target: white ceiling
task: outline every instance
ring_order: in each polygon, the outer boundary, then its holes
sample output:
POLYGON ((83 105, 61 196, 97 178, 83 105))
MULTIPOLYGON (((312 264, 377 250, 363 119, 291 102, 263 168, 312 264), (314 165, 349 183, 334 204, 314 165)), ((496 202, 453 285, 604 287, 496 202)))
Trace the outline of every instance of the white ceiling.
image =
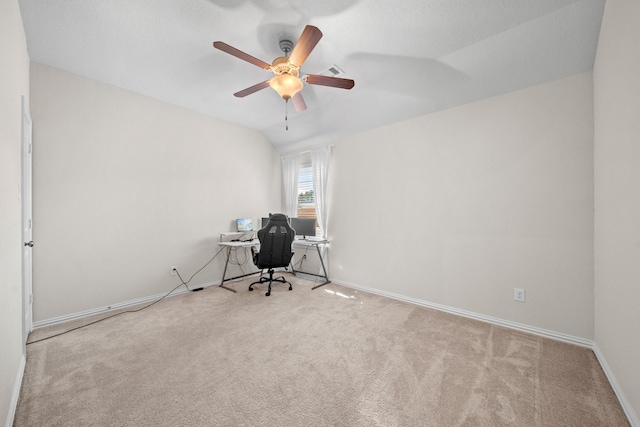
POLYGON ((281 151, 329 141, 353 133, 592 70, 605 0, 309 0, 19 0, 31 60, 154 98, 262 132, 281 151), (270 78, 271 73, 213 48, 212 42, 220 40, 268 63, 282 54, 277 43, 284 37, 295 42, 307 23, 316 26, 325 34, 302 67, 302 74, 318 74, 335 64, 345 72, 342 77, 356 80, 352 90, 306 85, 302 91, 308 110, 298 113, 289 105, 289 131, 284 130, 285 103, 270 87, 243 98, 235 98, 233 93, 270 78))

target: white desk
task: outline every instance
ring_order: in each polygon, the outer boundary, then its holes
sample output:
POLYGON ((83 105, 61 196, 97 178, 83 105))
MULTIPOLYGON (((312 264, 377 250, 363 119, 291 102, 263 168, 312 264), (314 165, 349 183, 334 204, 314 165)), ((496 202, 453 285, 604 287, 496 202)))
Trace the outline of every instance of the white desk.
MULTIPOLYGON (((259 240, 254 238, 254 239, 242 241, 221 241, 217 244, 226 248, 226 259, 220 285, 219 286, 235 293, 235 290, 224 286, 224 282, 252 275, 258 273, 258 272, 249 273, 229 278, 225 278, 227 269, 229 264, 230 254, 233 249, 241 248, 258 247, 260 244, 259 240)), ((312 287, 312 290, 329 283, 330 282, 320 247, 328 244, 330 241, 323 239, 299 239, 293 241, 293 246, 306 247, 315 247, 318 254, 322 269, 324 274, 318 274, 310 273, 298 270, 299 273, 319 277, 325 280, 324 282, 312 287)), ((296 274, 295 268, 292 262, 291 267, 292 274, 296 274)))
POLYGON ((258 239, 250 239, 252 240, 238 241, 220 241, 219 245, 227 248, 225 265, 221 280, 220 287, 226 289, 235 293, 235 290, 224 286, 224 282, 252 275, 259 272, 248 273, 243 275, 225 279, 227 269, 229 262, 230 256, 232 249, 254 247, 261 245, 258 239))
POLYGON ((231 231, 227 232, 219 233, 219 241, 222 242, 231 241, 233 237, 233 239, 241 240, 242 241, 257 238, 256 231, 251 231, 241 232, 231 231))
MULTIPOLYGON (((294 246, 311 247, 315 247, 317 251, 324 275, 305 272, 298 270, 298 272, 305 274, 314 276, 322 278, 326 281, 313 287, 312 286, 312 290, 324 285, 330 283, 328 275, 320 249, 320 246, 325 246, 330 242, 325 239, 315 239, 312 238, 308 239, 302 239, 294 240, 293 245, 294 246)), ((293 263, 291 264, 292 272, 295 276, 296 272, 293 263)))

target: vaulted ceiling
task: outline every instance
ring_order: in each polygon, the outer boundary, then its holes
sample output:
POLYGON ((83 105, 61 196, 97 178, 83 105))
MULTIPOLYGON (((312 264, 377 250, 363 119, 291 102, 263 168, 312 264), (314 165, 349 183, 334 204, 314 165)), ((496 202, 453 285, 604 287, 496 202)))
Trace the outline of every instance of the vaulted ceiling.
POLYGON ((321 143, 361 131, 592 70, 605 0, 297 0, 19 0, 31 60, 260 131, 281 151, 321 143), (271 77, 271 73, 212 47, 213 41, 222 41, 266 62, 283 55, 278 42, 285 38, 295 42, 307 24, 317 26, 324 35, 301 68, 301 74, 325 74, 329 67, 336 66, 344 72, 341 77, 356 80, 352 91, 306 84, 302 91, 308 110, 299 113, 288 105, 289 131, 285 130, 285 103, 270 87, 240 99, 232 94, 271 77))

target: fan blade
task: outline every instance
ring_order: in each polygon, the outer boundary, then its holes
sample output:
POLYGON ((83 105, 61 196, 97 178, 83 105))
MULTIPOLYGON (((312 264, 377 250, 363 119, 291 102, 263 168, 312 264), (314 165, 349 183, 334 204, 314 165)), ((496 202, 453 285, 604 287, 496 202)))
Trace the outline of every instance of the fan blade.
POLYGON ((296 111, 299 112, 305 111, 307 108, 306 104, 302 96, 301 92, 299 92, 295 94, 291 100, 296 111))
POLYGON ((267 80, 240 91, 236 93, 234 93, 234 96, 239 97, 244 97, 251 94, 263 89, 267 87, 269 87, 269 80, 267 80))
POLYGON ((318 75, 307 75, 305 81, 310 84, 320 85, 339 88, 344 89, 349 89, 353 88, 355 84, 354 80, 326 76, 318 75))
POLYGON ((289 57, 289 62, 298 66, 302 66, 308 56, 323 36, 322 32, 316 27, 309 25, 307 25, 303 31, 298 41, 292 51, 289 57))
POLYGON ((270 69, 271 65, 246 53, 239 50, 223 42, 219 41, 215 41, 213 44, 214 47, 222 51, 232 55, 240 59, 255 65, 261 68, 268 70, 270 69))

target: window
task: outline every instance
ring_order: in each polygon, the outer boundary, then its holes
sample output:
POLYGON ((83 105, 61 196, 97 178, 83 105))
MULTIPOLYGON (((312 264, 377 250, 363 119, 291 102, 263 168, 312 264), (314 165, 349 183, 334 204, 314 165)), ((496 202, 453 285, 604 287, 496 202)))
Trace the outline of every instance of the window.
POLYGON ((327 182, 331 152, 330 145, 313 149, 307 152, 290 154, 281 157, 281 163, 283 178, 284 201, 286 216, 302 218, 314 218, 316 222, 316 236, 325 236, 327 231, 327 182))
MULTIPOLYGON (((300 218, 317 218, 316 211, 313 187, 313 173, 310 152, 300 154, 300 166, 298 178, 298 193, 297 216, 300 218)), ((315 227, 319 227, 317 223, 315 227)))

